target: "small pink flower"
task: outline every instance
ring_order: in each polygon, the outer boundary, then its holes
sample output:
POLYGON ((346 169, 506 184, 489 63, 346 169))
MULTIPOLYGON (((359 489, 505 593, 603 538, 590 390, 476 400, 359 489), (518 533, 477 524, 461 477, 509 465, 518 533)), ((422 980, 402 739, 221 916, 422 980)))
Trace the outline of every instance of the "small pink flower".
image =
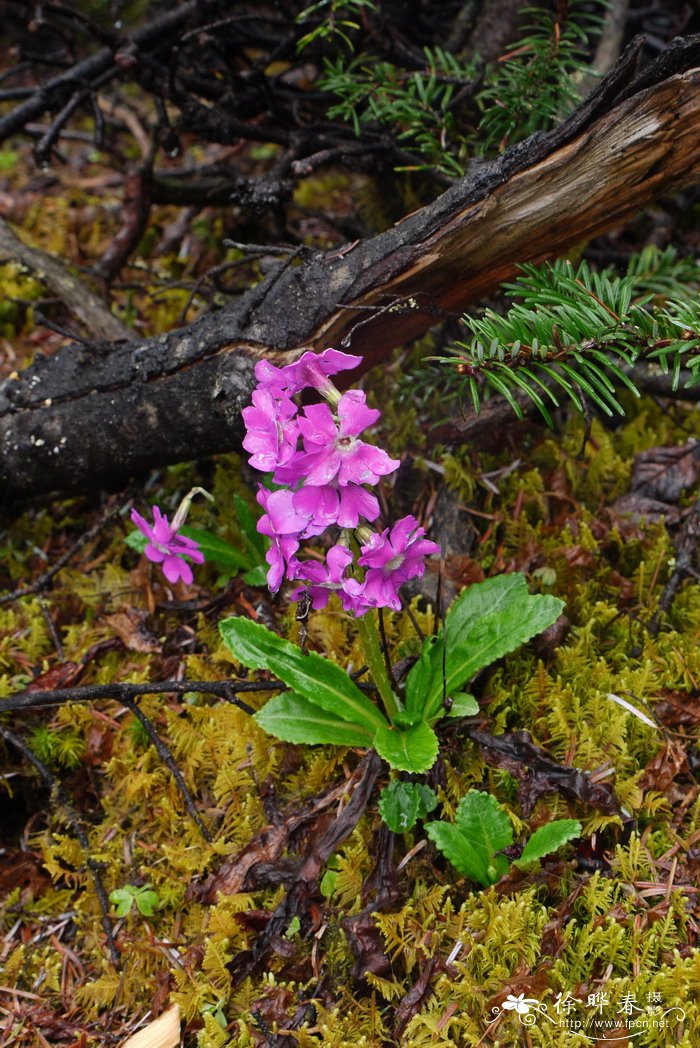
POLYGON ((198 564, 204 563, 205 559, 197 542, 178 534, 177 529, 171 526, 167 517, 163 515, 158 506, 153 506, 154 524, 150 525, 134 508, 131 512, 131 520, 149 541, 145 548, 145 555, 151 562, 161 564, 164 575, 169 582, 175 583, 180 579, 189 585, 193 580, 193 575, 190 565, 183 559, 186 557, 198 564))
POLYGON ((335 481, 342 486, 349 484, 376 484, 381 477, 397 469, 400 462, 391 458, 381 449, 357 439, 359 434, 379 418, 379 411, 366 407, 365 394, 358 390, 350 390, 341 397, 337 407, 338 426, 327 404, 308 405, 298 423, 303 439, 305 453, 298 452, 288 463, 277 470, 274 478, 281 483, 293 483, 302 479, 311 486, 328 485, 335 481))
POLYGON ((289 399, 284 397, 277 399, 268 388, 254 390, 252 395, 253 405, 243 409, 242 414, 247 433, 241 445, 252 454, 249 460, 252 467, 265 472, 272 472, 279 466, 289 461, 295 453, 299 431, 296 419, 297 411, 296 405, 289 399))
POLYGON ((340 591, 344 582, 344 573, 353 560, 353 554, 349 549, 341 545, 335 545, 327 552, 325 564, 316 560, 297 562, 295 578, 310 583, 310 585, 298 588, 292 595, 292 599, 298 600, 303 592, 308 591, 311 598, 313 610, 320 610, 326 606, 331 592, 340 591))
POLYGON ((358 564, 367 568, 362 586, 362 597, 368 605, 376 607, 389 607, 398 611, 402 607, 398 592, 399 587, 409 579, 422 576, 425 569, 425 557, 440 552, 440 546, 424 538, 425 531, 413 516, 408 515, 397 522, 391 529, 387 528, 381 535, 375 533, 362 548, 358 564))
POLYGON ((256 364, 255 373, 259 389, 268 389, 275 397, 290 396, 312 386, 322 392, 334 389, 328 380, 328 376, 333 375, 341 371, 355 368, 361 363, 362 357, 350 355, 334 349, 328 349, 319 354, 307 351, 296 362, 279 368, 266 361, 261 361, 256 364))

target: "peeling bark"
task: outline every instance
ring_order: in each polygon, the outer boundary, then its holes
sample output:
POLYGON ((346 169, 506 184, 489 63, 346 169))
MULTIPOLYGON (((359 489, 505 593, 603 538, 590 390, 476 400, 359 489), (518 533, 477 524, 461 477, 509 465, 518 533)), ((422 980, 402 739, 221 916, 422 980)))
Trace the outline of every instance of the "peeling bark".
POLYGON ((255 360, 289 358, 305 349, 340 345, 364 356, 367 367, 385 358, 392 348, 424 333, 442 314, 461 310, 516 273, 518 263, 543 260, 625 221, 656 197, 700 179, 700 37, 677 40, 635 80, 634 71, 640 43, 633 44, 609 74, 563 125, 548 134, 536 134, 495 161, 475 164, 458 184, 387 232, 339 252, 299 252, 231 306, 167 335, 119 346, 67 346, 0 386, 0 478, 8 498, 120 482, 142 469, 240 447, 240 411, 250 397, 255 360))

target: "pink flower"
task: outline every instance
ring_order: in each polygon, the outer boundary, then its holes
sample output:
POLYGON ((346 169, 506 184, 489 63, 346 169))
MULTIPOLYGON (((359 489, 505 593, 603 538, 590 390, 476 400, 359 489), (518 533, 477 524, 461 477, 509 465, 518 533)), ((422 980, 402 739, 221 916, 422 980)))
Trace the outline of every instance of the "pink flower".
POLYGON ((242 446, 252 454, 249 460, 251 466, 264 472, 274 471, 278 466, 288 461, 295 453, 299 431, 296 419, 297 411, 296 405, 289 399, 284 397, 277 399, 268 388, 254 390, 252 395, 253 405, 243 409, 242 416, 247 430, 242 446))
POLYGON ((357 439, 359 434, 379 418, 379 410, 367 408, 365 394, 358 390, 350 390, 341 397, 337 406, 338 426, 327 404, 315 404, 307 406, 298 422, 303 439, 305 453, 298 453, 276 471, 275 480, 281 483, 293 483, 302 479, 311 486, 329 485, 336 481, 342 486, 350 484, 376 484, 381 476, 392 472, 399 467, 399 460, 391 459, 383 450, 357 439))
POLYGON ((334 349, 328 349, 319 354, 307 351, 296 362, 279 368, 266 361, 261 361, 256 364, 255 373, 259 388, 268 390, 275 396, 290 396, 312 386, 322 392, 335 391, 327 377, 341 371, 355 368, 361 363, 362 357, 350 355, 334 349))
POLYGON ((190 565, 183 559, 187 557, 196 563, 204 563, 205 559, 197 542, 178 534, 177 529, 170 525, 167 517, 163 515, 158 506, 153 506, 154 523, 152 527, 134 508, 131 512, 131 520, 136 526, 149 540, 144 552, 147 558, 152 562, 161 564, 164 575, 169 582, 174 583, 181 579, 188 585, 193 581, 193 574, 190 565))
POLYGON ((325 527, 336 525, 343 528, 356 528, 361 517, 369 521, 375 520, 379 515, 379 504, 375 496, 358 484, 348 484, 341 487, 336 484, 301 487, 293 496, 293 506, 300 514, 325 527))
POLYGON ((398 592, 399 587, 410 578, 423 576, 425 568, 425 557, 441 551, 437 544, 424 538, 425 531, 413 516, 408 515, 397 522, 391 529, 387 528, 381 535, 375 533, 362 548, 358 564, 367 568, 360 592, 354 587, 349 588, 357 599, 362 599, 371 607, 389 607, 397 611, 402 608, 398 592))
POLYGON ((274 592, 278 590, 285 576, 293 579, 297 562, 294 556, 299 548, 301 538, 318 535, 325 529, 325 525, 314 522, 296 511, 293 504, 294 493, 288 490, 270 491, 261 485, 256 498, 265 511, 257 525, 257 530, 271 539, 272 544, 265 557, 270 567, 267 578, 270 589, 274 592))
POLYGON ((319 561, 313 560, 297 562, 295 578, 309 582, 311 585, 298 588, 292 595, 292 599, 298 600, 303 592, 308 591, 311 598, 313 610, 320 610, 326 606, 331 592, 341 590, 344 581, 343 577, 348 566, 352 563, 353 555, 349 549, 341 545, 334 545, 327 553, 325 564, 319 561))

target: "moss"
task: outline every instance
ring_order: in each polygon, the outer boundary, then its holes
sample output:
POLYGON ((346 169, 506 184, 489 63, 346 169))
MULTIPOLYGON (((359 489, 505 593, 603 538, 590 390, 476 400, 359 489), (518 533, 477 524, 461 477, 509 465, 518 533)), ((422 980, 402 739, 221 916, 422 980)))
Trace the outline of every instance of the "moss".
MULTIPOLYGON (((583 999, 602 988, 617 1002, 623 993, 656 994, 686 1010, 673 1041, 690 1048, 698 1019, 697 990, 700 976, 691 911, 695 898, 669 875, 672 852, 681 870, 700 823, 700 798, 679 809, 674 785, 649 784, 642 774, 663 747, 662 735, 611 701, 610 692, 652 709, 668 692, 690 694, 700 678, 700 599, 696 585, 683 585, 656 638, 639 625, 657 609, 673 549, 663 524, 639 525, 629 538, 605 508, 629 485, 631 455, 646 446, 679 442, 700 429, 696 413, 680 414, 676 423, 645 401, 627 423, 611 433, 595 424, 584 470, 577 462, 581 425, 572 421, 561 442, 547 438, 522 454, 519 469, 497 480, 498 494, 484 488, 479 476, 501 465, 494 454, 459 451, 443 460, 447 480, 462 499, 486 515, 476 555, 488 571, 553 569, 551 591, 565 599, 572 630, 556 653, 541 660, 531 646, 508 656, 478 689, 491 731, 526 729, 559 760, 593 772, 613 785, 627 816, 607 816, 551 793, 524 819, 513 774, 489 767, 473 743, 446 741, 439 797, 448 820, 466 789, 487 788, 511 811, 516 832, 555 816, 582 818, 585 837, 603 843, 611 865, 593 874, 561 860, 484 892, 474 892, 428 847, 419 848, 399 875, 397 902, 373 919, 391 964, 362 991, 349 979, 354 959, 340 921, 361 909, 360 890, 375 861, 376 796, 355 830, 335 854, 336 878, 330 899, 313 901, 325 914, 313 940, 292 939, 293 960, 273 951, 264 971, 232 988, 227 963, 253 944, 258 911, 270 912, 285 895, 282 886, 237 893, 206 907, 187 891, 190 883, 238 853, 270 822, 269 783, 279 811, 317 794, 354 765, 358 755, 329 747, 294 748, 270 739, 240 709, 202 696, 143 698, 141 705, 168 744, 215 840, 204 843, 171 777, 148 739, 117 703, 66 707, 33 715, 31 727, 55 753, 53 766, 81 800, 93 858, 102 865, 106 890, 149 882, 160 900, 152 918, 133 912, 115 926, 124 968, 118 973, 106 961, 99 908, 82 852, 58 806, 30 826, 30 845, 40 850, 52 886, 17 888, 0 903, 3 930, 22 929, 3 959, 3 984, 34 993, 60 1013, 63 954, 40 936, 46 922, 71 912, 70 948, 85 966, 75 988, 76 1004, 96 1046, 103 1014, 114 1007, 131 1016, 146 1013, 159 986, 166 982, 190 1025, 186 1043, 207 1048, 260 1043, 253 1013, 271 1014, 270 1030, 286 1029, 310 994, 317 997, 315 1016, 294 1031, 297 1045, 474 1045, 484 1037, 501 1046, 521 1045, 523 1029, 512 1014, 494 1013, 506 992, 537 997, 552 1013, 559 992, 583 999), (449 970, 436 970, 428 993, 398 1039, 393 1032, 393 1012, 434 955, 445 960, 462 943, 449 970), (327 974, 323 1000, 310 958, 313 947, 327 974), (99 804, 88 783, 97 776, 99 804)), ((216 617, 248 608, 272 616, 290 637, 299 635, 293 609, 265 601, 235 581, 215 611, 174 603, 151 570, 123 545, 124 525, 116 521, 57 576, 47 602, 64 647, 63 660, 55 655, 40 602, 29 597, 0 609, 0 689, 8 695, 36 675, 96 653, 85 665, 81 683, 158 678, 172 674, 212 680, 238 670, 217 638, 216 617), (125 607, 144 611, 154 650, 136 651, 117 644, 109 617, 125 607), (189 638, 180 649, 168 638, 189 638)), ((5 570, 14 583, 40 570, 36 547, 52 558, 84 527, 85 510, 76 501, 23 515, 2 538, 10 552, 5 570)), ((217 517, 195 505, 192 519, 236 543, 242 537, 230 508, 234 492, 252 501, 235 456, 222 458, 206 482, 217 495, 217 517)), ((361 666, 355 623, 335 602, 309 621, 309 643, 344 665, 361 666)), ((386 615, 387 633, 400 658, 417 653, 419 643, 407 617, 386 615)), ((166 471, 158 496, 161 506, 174 504, 197 474, 188 467, 166 471)), ((560 1046, 561 1030, 543 1019, 527 1031, 533 1045, 560 1046)), ((424 632, 433 629, 433 611, 416 597, 412 608, 424 632)), ((397 842, 397 859, 421 841, 421 828, 397 842)), ((647 1030, 635 1044, 665 1045, 663 1032, 647 1030)), ((203 568, 202 585, 214 586, 216 570, 203 568)), ((263 693, 247 697, 255 707, 266 701, 263 693)), ((571 1031, 566 1044, 587 1043, 571 1031)))

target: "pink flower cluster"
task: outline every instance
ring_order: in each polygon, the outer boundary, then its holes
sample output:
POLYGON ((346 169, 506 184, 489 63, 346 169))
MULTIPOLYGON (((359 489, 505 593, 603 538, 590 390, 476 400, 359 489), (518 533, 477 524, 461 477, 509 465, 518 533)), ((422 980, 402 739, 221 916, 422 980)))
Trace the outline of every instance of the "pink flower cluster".
POLYGON ((268 585, 275 592, 286 578, 304 583, 294 593, 295 598, 308 591, 314 610, 325 606, 332 591, 337 593, 345 609, 360 616, 373 607, 401 608, 398 588, 409 579, 424 574, 426 556, 440 551, 438 546, 424 538, 425 532, 413 516, 408 515, 380 533, 370 531, 361 521, 373 522, 379 517, 379 502, 369 488, 399 467, 399 461, 389 457, 385 451, 360 439, 362 432, 376 423, 381 413, 367 406, 364 392, 352 389, 341 395, 329 377, 358 365, 362 358, 331 349, 318 354, 307 352, 296 362, 280 368, 261 361, 254 369, 258 383, 252 397, 253 404, 242 411, 247 433, 243 442, 253 468, 272 473, 275 484, 285 486, 272 492, 261 485, 257 498, 264 511, 257 530, 270 538, 268 585), (297 559, 302 540, 320 535, 330 527, 341 529, 341 539, 328 550, 325 561, 297 559), (328 401, 298 408, 292 397, 311 387, 328 401), (350 532, 354 530, 359 550, 356 567, 350 547, 350 532))

